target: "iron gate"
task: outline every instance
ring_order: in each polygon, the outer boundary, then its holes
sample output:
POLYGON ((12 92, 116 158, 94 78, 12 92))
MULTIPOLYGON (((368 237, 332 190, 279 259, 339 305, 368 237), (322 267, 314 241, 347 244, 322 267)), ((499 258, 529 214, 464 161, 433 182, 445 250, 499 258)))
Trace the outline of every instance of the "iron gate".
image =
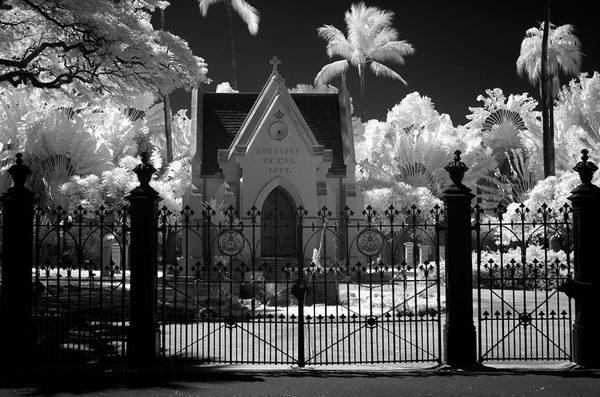
POLYGON ((231 363, 293 364, 300 365, 414 362, 440 362, 442 294, 439 275, 443 270, 443 247, 440 243, 442 230, 442 212, 439 207, 426 214, 414 207, 401 213, 392 206, 380 213, 368 206, 358 219, 348 207, 337 218, 325 207, 311 217, 302 207, 295 212, 295 254, 293 258, 261 255, 261 235, 264 231, 260 211, 253 207, 242 219, 232 207, 218 211, 207 206, 198 218, 187 206, 180 214, 171 214, 165 207, 161 212, 159 230, 161 237, 159 272, 159 289, 162 355, 208 362, 231 363))
POLYGON ((477 247, 476 273, 478 320, 479 361, 546 360, 560 360, 571 361, 572 301, 557 288, 572 276, 571 252, 572 248, 571 209, 566 205, 555 212, 545 204, 533 212, 523 204, 507 207, 501 206, 489 211, 483 211, 479 206, 474 209, 477 247))
POLYGON ((97 209, 87 209, 81 206, 69 211, 59 207, 49 213, 37 208, 34 217, 34 266, 32 270, 33 292, 32 318, 35 342, 41 356, 48 359, 91 360, 124 357, 126 348, 126 331, 129 321, 129 278, 127 250, 128 220, 127 208, 108 209, 102 206, 97 209))

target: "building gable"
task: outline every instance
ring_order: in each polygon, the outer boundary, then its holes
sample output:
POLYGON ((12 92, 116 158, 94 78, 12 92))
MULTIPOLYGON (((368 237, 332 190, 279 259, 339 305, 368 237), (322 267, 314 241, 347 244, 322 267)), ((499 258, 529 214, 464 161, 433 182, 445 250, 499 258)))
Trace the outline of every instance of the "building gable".
MULTIPOLYGON (((206 93, 203 98, 202 139, 202 175, 212 175, 219 172, 219 166, 217 153, 219 149, 229 149, 251 112, 259 97, 257 93, 206 93)), ((292 99, 301 117, 319 145, 332 150, 332 164, 329 172, 336 175, 344 175, 346 171, 343 149, 339 102, 337 94, 289 94, 285 93, 292 99)))
POLYGON ((252 142, 259 133, 269 133, 264 130, 270 128, 265 124, 275 121, 276 125, 280 121, 289 124, 291 131, 304 142, 310 152, 317 153, 322 153, 324 148, 317 140, 302 115, 296 104, 288 92, 279 75, 275 69, 257 99, 229 148, 228 153, 228 160, 237 154, 247 152, 252 142))

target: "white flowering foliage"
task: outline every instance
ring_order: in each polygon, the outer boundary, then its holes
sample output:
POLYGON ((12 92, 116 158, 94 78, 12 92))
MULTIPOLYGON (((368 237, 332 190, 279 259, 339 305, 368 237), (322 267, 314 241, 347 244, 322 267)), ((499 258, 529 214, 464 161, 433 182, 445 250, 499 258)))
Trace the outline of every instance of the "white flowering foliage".
MULTIPOLYGON (((187 115, 187 109, 181 109, 172 115, 171 121, 172 135, 172 140, 174 159, 178 159, 189 154, 191 145, 193 140, 191 128, 191 121, 187 115)), ((166 141, 164 131, 165 127, 164 108, 164 103, 160 102, 152 106, 146 111, 145 118, 148 127, 149 139, 153 146, 158 149, 158 153, 161 157, 161 162, 166 160, 166 141)))
POLYGON ((501 202, 520 201, 525 198, 527 193, 542 176, 542 132, 540 114, 536 109, 538 102, 532 98, 526 93, 517 95, 511 94, 507 97, 500 88, 486 90, 486 95, 481 95, 476 99, 483 104, 479 107, 470 107, 471 114, 465 117, 470 121, 464 126, 469 141, 476 142, 486 149, 487 153, 495 161, 495 167, 485 172, 478 172, 477 188, 478 194, 484 201, 485 206, 493 206, 501 202))
MULTIPOLYGON (((93 103, 85 102, 68 96, 59 90, 45 90, 21 85, 17 88, 7 87, 0 91, 0 163, 4 171, 13 163, 16 152, 23 152, 25 161, 34 170, 28 184, 40 199, 40 204, 49 208, 59 204, 63 206, 85 204, 98 205, 102 202, 120 203, 125 194, 137 185, 137 178, 131 170, 140 162, 134 157, 138 151, 138 141, 150 141, 153 145, 152 162, 156 168, 161 169, 164 161, 164 114, 161 103, 148 107, 153 97, 145 95, 131 98, 128 102, 142 109, 135 109, 101 96, 93 103)), ((166 167, 153 183, 169 207, 175 210, 191 180, 188 157, 191 134, 190 121, 183 109, 174 115, 172 121, 174 136, 175 160, 166 167)), ((0 189, 5 190, 9 185, 8 173, 3 172, 0 178, 0 189)))
MULTIPOLYGON (((112 166, 112 157, 110 147, 97 139, 96 132, 102 127, 96 123, 97 115, 74 107, 71 101, 55 92, 47 93, 39 89, 21 86, 22 87, 0 90, 0 155, 2 171, 6 170, 14 161, 14 155, 18 152, 22 152, 27 163, 33 172, 29 180, 30 187, 37 193, 42 205, 57 199, 59 185, 74 175, 102 172, 112 166)), ((3 172, 0 186, 3 191, 9 183, 7 174, 3 172)))
POLYGON ((81 95, 94 96, 103 90, 124 98, 142 91, 152 90, 165 94, 178 87, 192 86, 205 79, 207 68, 203 59, 193 55, 187 43, 179 37, 165 31, 154 30, 150 22, 151 16, 155 9, 167 7, 168 2, 156 0, 5 0, 0 11, 0 23, 3 27, 0 31, 0 82, 6 82, 14 86, 26 84, 41 88, 59 88, 67 86, 81 95))
MULTIPOLYGON (((562 215, 558 211, 561 207, 572 204, 568 198, 574 189, 582 183, 578 174, 573 171, 561 171, 555 176, 551 176, 541 180, 530 191, 527 199, 523 201, 523 204, 532 211, 536 211, 545 204, 552 210, 551 217, 561 219, 562 215)), ((505 220, 516 220, 518 217, 516 210, 520 203, 512 203, 508 205, 505 215, 505 220)), ((600 183, 600 174, 596 173, 592 182, 596 184, 600 183)), ((536 212, 533 212, 533 216, 540 217, 536 212)))
POLYGON ((238 93, 239 91, 234 89, 229 82, 221 82, 223 83, 219 83, 216 88, 216 93, 238 93))
POLYGON ((453 158, 455 149, 462 150, 464 160, 472 169, 465 175, 465 183, 471 186, 475 184, 478 174, 493 169, 495 165, 486 150, 480 143, 480 138, 469 135, 467 129, 454 127, 448 114, 439 114, 435 109, 431 99, 415 92, 408 95, 389 111, 385 122, 374 120, 364 123, 355 123, 355 151, 357 163, 357 180, 360 187, 366 195, 367 201, 389 193, 389 201, 397 194, 406 195, 408 185, 423 197, 419 202, 432 202, 428 195, 439 197, 450 181, 447 173, 444 168, 453 158), (470 142, 469 138, 477 140, 477 144, 470 142))
POLYGON ((392 187, 370 189, 364 192, 365 200, 365 205, 369 205, 375 209, 380 215, 385 213, 386 209, 391 205, 400 210, 406 210, 410 208, 414 205, 420 209, 424 210, 425 214, 437 205, 443 207, 442 201, 436 197, 426 187, 414 187, 403 182, 395 183, 392 187))
POLYGON ((594 72, 591 77, 586 73, 582 73, 579 78, 571 80, 568 86, 563 87, 556 102, 555 117, 556 129, 560 135, 571 138, 574 144, 566 146, 561 143, 556 146, 560 148, 559 152, 564 153, 567 160, 571 166, 579 157, 580 149, 585 148, 590 149, 590 157, 595 160, 599 159, 598 150, 592 150, 600 146, 600 73, 594 72))
MULTIPOLYGON (((61 185, 60 192, 68 200, 64 203, 73 209, 80 205, 91 208, 97 208, 101 205, 112 207, 118 207, 125 204, 125 198, 139 183, 135 173, 131 171, 140 163, 139 159, 131 156, 123 157, 117 166, 110 170, 105 171, 100 175, 73 176, 69 181, 61 185)), ((159 194, 162 200, 160 206, 166 206, 175 216, 181 211, 182 199, 185 192, 191 188, 191 165, 188 157, 173 161, 160 176, 155 174, 150 184, 159 194)), ((161 165, 153 162, 155 167, 161 165)))
POLYGON ((294 87, 287 90, 291 93, 308 94, 337 94, 338 92, 337 88, 329 84, 315 83, 317 84, 307 84, 299 83, 294 87))

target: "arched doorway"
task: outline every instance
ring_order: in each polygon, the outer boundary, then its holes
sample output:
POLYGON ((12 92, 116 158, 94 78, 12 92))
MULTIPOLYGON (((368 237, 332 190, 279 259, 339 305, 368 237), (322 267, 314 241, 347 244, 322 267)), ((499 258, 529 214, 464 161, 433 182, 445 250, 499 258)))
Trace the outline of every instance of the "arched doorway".
POLYGON ((294 215, 295 209, 292 198, 281 187, 277 187, 271 191, 265 200, 261 212, 261 257, 291 257, 295 255, 295 217, 294 215))

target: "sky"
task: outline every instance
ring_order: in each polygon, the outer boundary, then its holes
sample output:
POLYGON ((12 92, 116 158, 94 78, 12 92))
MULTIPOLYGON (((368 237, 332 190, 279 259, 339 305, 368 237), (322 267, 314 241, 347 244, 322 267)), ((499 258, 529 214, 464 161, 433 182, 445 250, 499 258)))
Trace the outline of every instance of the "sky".
MULTIPOLYGON (((392 67, 408 81, 408 88, 399 81, 376 77, 370 72, 366 79, 366 118, 385 119, 388 110, 410 93, 416 91, 431 98, 440 113, 449 113, 455 125, 465 123, 469 107, 478 106, 476 98, 488 88, 502 88, 505 94, 531 92, 537 99, 539 90, 532 88, 526 79, 517 75, 515 63, 518 57, 521 43, 527 29, 538 25, 543 18, 543 0, 499 0, 495 1, 431 0, 404 1, 400 0, 371 0, 364 3, 395 12, 394 26, 402 38, 415 46, 415 54, 406 58, 406 65, 392 67)), ((325 24, 330 24, 345 32, 344 14, 353 2, 344 0, 246 0, 261 12, 260 32, 252 37, 240 18, 234 15, 234 33, 237 55, 239 90, 246 92, 259 92, 271 71, 270 59, 275 55, 281 59, 280 71, 289 88, 301 83, 311 83, 322 66, 332 61, 326 54, 325 43, 316 33, 316 28, 325 24)), ((206 17, 201 17, 196 0, 171 0, 171 5, 166 11, 166 29, 188 41, 194 54, 203 57, 209 65, 209 76, 214 82, 205 90, 214 92, 218 83, 231 80, 230 50, 227 38, 225 8, 222 4, 212 5, 206 17)), ((600 8, 600 0, 552 0, 551 20, 555 25, 573 24, 584 52, 582 72, 600 71, 600 23, 596 17, 600 8)), ((190 94, 178 89, 172 96, 173 110, 190 107, 190 94)), ((359 100, 358 76, 355 69, 349 73, 350 90, 355 102, 359 100)))

